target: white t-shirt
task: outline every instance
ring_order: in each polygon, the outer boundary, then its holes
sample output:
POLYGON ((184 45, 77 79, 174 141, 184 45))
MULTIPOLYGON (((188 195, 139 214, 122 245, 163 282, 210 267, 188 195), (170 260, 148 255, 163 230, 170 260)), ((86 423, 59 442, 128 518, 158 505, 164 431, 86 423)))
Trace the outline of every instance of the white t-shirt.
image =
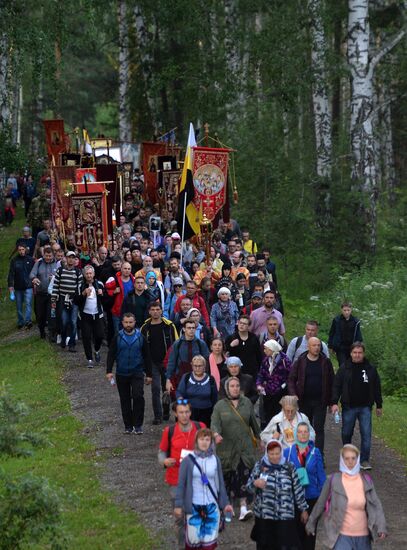
POLYGON ((83 312, 91 315, 94 315, 98 313, 97 299, 96 295, 96 291, 94 287, 92 286, 88 286, 91 290, 91 294, 87 297, 84 308, 83 312))

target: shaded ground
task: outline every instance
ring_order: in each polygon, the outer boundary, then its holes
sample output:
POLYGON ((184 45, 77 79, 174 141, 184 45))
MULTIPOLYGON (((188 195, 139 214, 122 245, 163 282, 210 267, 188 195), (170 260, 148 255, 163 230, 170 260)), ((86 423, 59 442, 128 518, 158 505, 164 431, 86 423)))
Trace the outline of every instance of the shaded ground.
MULTIPOLYGON (((146 387, 146 415, 143 436, 122 435, 123 427, 117 390, 106 381, 104 361, 107 348, 103 348, 102 365, 88 370, 83 352, 72 354, 60 351, 61 360, 67 365, 64 375, 64 381, 68 388, 74 414, 84 422, 85 430, 96 446, 95 466, 98 470, 103 486, 114 494, 115 498, 127 508, 134 510, 144 524, 157 538, 156 550, 176 548, 172 527, 173 523, 167 488, 164 483, 164 472, 157 462, 157 451, 163 426, 151 426, 152 416, 150 387, 146 387)), ((405 467, 392 450, 383 446, 382 441, 374 438, 372 448, 372 477, 385 510, 390 536, 375 547, 389 550, 405 548, 407 539, 407 480, 405 467)), ((255 545, 250 540, 251 522, 241 524, 236 519, 221 537, 220 546, 226 549, 254 549, 255 545)), ((336 470, 340 445, 340 428, 332 423, 329 416, 326 425, 326 448, 327 473, 336 470)), ((11 336, 10 340, 24 338, 25 332, 11 336)), ((136 545, 125 550, 142 550, 136 545)), ((359 441, 356 436, 355 443, 359 441)))

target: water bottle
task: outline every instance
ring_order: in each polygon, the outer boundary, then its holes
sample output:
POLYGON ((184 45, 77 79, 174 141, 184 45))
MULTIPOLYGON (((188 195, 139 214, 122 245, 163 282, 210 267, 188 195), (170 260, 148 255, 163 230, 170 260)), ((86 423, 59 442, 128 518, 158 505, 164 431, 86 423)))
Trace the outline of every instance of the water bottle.
POLYGON ((11 290, 10 293, 10 299, 11 301, 15 301, 15 295, 14 290, 11 290))
POLYGON ((225 518, 225 522, 227 523, 231 523, 232 521, 232 517, 233 515, 231 511, 229 511, 224 514, 225 518))
POLYGON ((116 384, 115 379, 113 378, 111 378, 110 381, 111 386, 115 386, 116 384))
POLYGON ((56 307, 51 307, 50 315, 51 319, 55 319, 56 317, 56 307))
POLYGON ((339 424, 341 420, 341 416, 339 412, 340 411, 336 411, 334 415, 334 420, 335 424, 339 424))

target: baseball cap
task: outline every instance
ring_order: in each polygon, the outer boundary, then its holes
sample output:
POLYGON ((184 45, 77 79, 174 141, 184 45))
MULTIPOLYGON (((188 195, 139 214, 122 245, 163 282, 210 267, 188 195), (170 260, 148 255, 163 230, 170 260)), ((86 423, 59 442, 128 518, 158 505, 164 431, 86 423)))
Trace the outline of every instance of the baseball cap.
POLYGON ((183 281, 182 278, 178 277, 176 277, 172 280, 173 286, 176 285, 183 285, 183 281))
POLYGON ((261 292, 255 292, 252 294, 252 298, 258 298, 263 299, 263 296, 261 292))
POLYGON ((66 257, 75 257, 77 256, 75 252, 73 251, 69 251, 66 253, 66 257))

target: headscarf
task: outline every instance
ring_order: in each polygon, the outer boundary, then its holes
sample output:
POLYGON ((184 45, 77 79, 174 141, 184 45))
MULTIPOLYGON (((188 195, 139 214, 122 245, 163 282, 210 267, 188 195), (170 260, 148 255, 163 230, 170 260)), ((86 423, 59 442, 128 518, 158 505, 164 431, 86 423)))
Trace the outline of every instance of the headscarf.
POLYGON ((190 319, 191 314, 195 312, 199 312, 198 313, 201 317, 201 313, 198 308, 193 307, 189 309, 186 315, 186 319, 190 319))
POLYGON ((297 431, 299 426, 306 426, 308 430, 310 433, 309 426, 306 422, 299 422, 299 423, 294 429, 294 441, 297 446, 302 449, 306 448, 309 445, 310 437, 308 437, 308 441, 304 443, 299 441, 298 440, 297 435, 297 431))
POLYGON ((273 355, 278 353, 282 351, 282 347, 277 341, 273 339, 269 339, 262 345, 268 349, 273 352, 273 355))
POLYGON ((198 446, 198 439, 196 439, 194 447, 194 454, 196 457, 203 458, 207 458, 213 455, 215 451, 215 443, 212 436, 212 438, 211 443, 207 451, 201 451, 198 446))
POLYGON ((282 443, 278 440, 272 439, 266 445, 265 453, 262 459, 262 465, 272 470, 276 469, 280 469, 282 465, 286 463, 284 456, 282 443), (268 451, 270 447, 274 447, 275 446, 279 446, 281 451, 280 460, 279 464, 274 464, 270 462, 268 455, 268 451))
POLYGON ((341 449, 340 453, 340 457, 339 470, 343 473, 345 473, 351 476, 354 476, 360 473, 360 453, 358 448, 353 445, 349 444, 347 444, 341 449), (344 461, 342 453, 345 449, 351 450, 357 454, 357 461, 355 465, 352 469, 349 469, 346 465, 344 461))
POLYGON ((152 276, 154 279, 156 284, 157 276, 154 271, 149 271, 146 275, 145 280, 147 285, 150 286, 149 284, 149 280, 152 276))
POLYGON ((239 357, 231 356, 233 357, 228 357, 226 360, 226 367, 230 367, 228 366, 233 365, 239 366, 240 369, 243 366, 242 362, 239 357))
MULTIPOLYGON (((231 376, 226 380, 224 385, 225 391, 225 393, 228 399, 232 399, 230 395, 229 389, 229 385, 231 381, 235 380, 239 382, 239 386, 240 384, 240 379, 234 376, 231 376)), ((238 396, 237 400, 239 398, 238 396)), ((237 398, 232 398, 235 399, 237 398)))

